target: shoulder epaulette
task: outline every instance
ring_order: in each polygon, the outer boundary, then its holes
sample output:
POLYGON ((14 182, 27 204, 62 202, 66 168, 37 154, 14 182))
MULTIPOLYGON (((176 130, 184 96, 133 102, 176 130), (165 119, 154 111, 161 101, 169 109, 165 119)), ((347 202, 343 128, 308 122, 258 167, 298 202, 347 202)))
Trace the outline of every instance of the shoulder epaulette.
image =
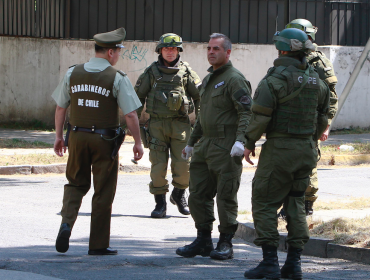
POLYGON ((77 64, 74 65, 70 66, 68 67, 70 68, 75 67, 77 64))
POLYGON ((126 76, 127 74, 120 70, 116 71, 123 76, 126 76))

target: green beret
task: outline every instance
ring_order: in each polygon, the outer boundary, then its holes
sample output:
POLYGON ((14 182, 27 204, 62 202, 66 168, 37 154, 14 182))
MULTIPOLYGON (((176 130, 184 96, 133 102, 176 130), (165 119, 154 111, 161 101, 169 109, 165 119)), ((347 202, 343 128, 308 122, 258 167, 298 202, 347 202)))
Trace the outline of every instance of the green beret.
POLYGON ((125 48, 122 44, 123 40, 125 39, 126 33, 125 29, 122 27, 120 28, 109 32, 96 34, 93 38, 98 46, 109 48, 125 48))

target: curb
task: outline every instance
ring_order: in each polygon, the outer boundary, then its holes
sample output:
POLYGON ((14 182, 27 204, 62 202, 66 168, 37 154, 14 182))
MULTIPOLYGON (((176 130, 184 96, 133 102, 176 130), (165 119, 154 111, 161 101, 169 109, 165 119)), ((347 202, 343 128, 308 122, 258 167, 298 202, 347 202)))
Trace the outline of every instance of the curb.
MULTIPOLYGON (((359 262, 367 264, 370 264, 370 249, 360 248, 330 243, 334 240, 312 237, 311 236, 302 253, 304 255, 317 257, 324 258, 336 258, 348 260, 355 262, 359 262)), ((247 242, 252 243, 257 236, 253 223, 239 223, 238 228, 235 234, 235 237, 243 239, 247 242)), ((288 247, 286 241, 287 233, 279 233, 280 237, 278 250, 286 252, 288 247)))
MULTIPOLYGON (((61 174, 66 172, 66 164, 51 164, 47 165, 38 165, 34 166, 28 165, 1 166, 0 167, 0 175, 14 175, 18 174, 24 175, 37 174, 41 174, 52 173, 61 174)), ((149 171, 151 168, 142 166, 124 165, 120 165, 119 170, 126 173, 132 173, 142 171, 149 171)))

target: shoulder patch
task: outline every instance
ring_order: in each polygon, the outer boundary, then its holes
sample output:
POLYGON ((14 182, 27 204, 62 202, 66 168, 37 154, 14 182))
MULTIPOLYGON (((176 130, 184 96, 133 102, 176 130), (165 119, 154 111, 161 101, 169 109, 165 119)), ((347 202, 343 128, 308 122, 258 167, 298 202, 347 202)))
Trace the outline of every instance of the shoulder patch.
POLYGON ((142 82, 143 81, 139 78, 136 83, 135 86, 136 87, 140 87, 140 86, 142 82))
POLYGON ((126 76, 127 74, 120 70, 116 71, 123 76, 126 76))

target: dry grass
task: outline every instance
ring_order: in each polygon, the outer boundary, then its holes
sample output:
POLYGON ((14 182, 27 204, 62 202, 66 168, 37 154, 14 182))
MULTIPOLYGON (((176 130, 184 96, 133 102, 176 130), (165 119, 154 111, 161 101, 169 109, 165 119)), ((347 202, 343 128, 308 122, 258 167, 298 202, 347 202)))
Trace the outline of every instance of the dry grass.
POLYGON ((352 127, 352 125, 349 129, 345 129, 335 130, 330 131, 330 134, 333 135, 353 134, 357 134, 370 133, 370 127, 364 128, 356 127, 352 127))
POLYGON ((365 154, 369 154, 370 152, 370 142, 365 142, 367 143, 354 143, 348 144, 354 147, 354 151, 341 151, 337 148, 341 145, 331 145, 321 146, 320 150, 323 156, 324 155, 348 155, 365 154))
POLYGON ((370 208, 370 197, 362 197, 360 198, 352 198, 344 200, 328 201, 330 202, 321 201, 319 200, 315 202, 314 206, 315 210, 324 210, 345 209, 361 209, 370 208))
POLYGON ((68 158, 68 156, 66 155, 62 157, 59 157, 53 154, 48 154, 42 153, 44 154, 33 154, 11 155, 4 155, 0 157, 0 166, 21 165, 43 165, 47 164, 66 163, 68 158))
POLYGON ((357 247, 370 248, 370 215, 362 219, 337 218, 327 222, 318 221, 313 223, 313 228, 310 232, 311 236, 323 237, 333 239, 335 243, 345 245, 353 245, 357 247))
POLYGON ((0 148, 13 148, 11 149, 18 148, 49 148, 53 147, 53 144, 45 143, 46 142, 36 141, 32 142, 14 138, 15 139, 1 139, 0 137, 0 148))
POLYGON ((237 218, 239 222, 253 222, 252 213, 250 211, 246 210, 241 210, 239 211, 238 212, 238 218, 237 218))
MULTIPOLYGON (((357 247, 366 248, 370 248, 370 216, 361 219, 339 218, 334 219, 325 222, 320 220, 316 220, 311 217, 307 217, 307 221, 310 231, 310 236, 326 238, 327 239, 332 239, 334 243, 342 245, 351 245, 357 247)), ((282 219, 278 219, 278 228, 279 232, 287 232, 286 225, 287 225, 286 221, 282 219)))

